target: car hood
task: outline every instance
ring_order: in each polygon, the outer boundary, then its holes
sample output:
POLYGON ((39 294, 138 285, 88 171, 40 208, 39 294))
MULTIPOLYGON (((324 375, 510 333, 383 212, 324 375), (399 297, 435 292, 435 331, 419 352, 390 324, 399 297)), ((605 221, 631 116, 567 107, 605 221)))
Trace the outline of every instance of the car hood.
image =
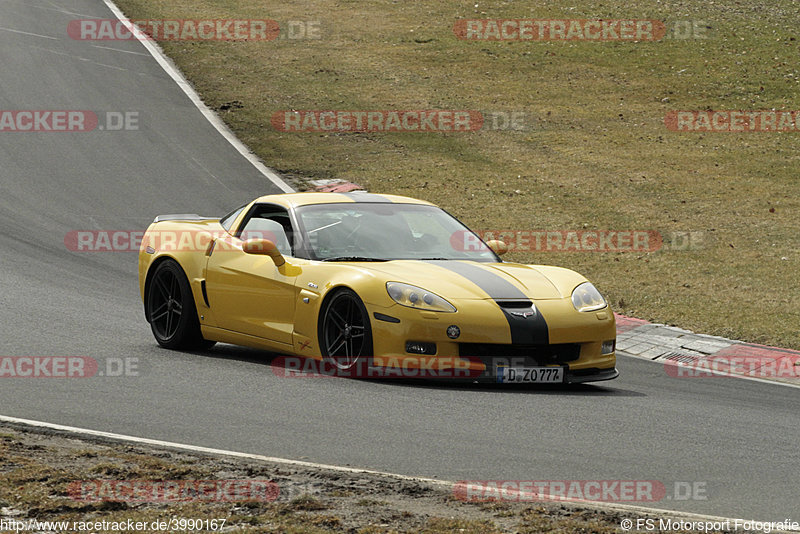
POLYGON ((484 263, 469 261, 415 261, 396 260, 383 263, 360 264, 361 267, 389 281, 403 282, 419 286, 448 299, 492 299, 496 300, 531 299, 558 299, 569 297, 576 286, 585 281, 584 277, 573 271, 556 267, 528 265, 512 263, 484 263))

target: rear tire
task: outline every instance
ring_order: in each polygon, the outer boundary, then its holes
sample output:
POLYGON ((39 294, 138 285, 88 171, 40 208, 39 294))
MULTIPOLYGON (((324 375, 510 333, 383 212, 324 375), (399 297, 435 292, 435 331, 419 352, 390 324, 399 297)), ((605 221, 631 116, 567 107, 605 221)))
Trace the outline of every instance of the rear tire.
POLYGON ((146 297, 146 315, 156 341, 163 347, 170 349, 207 349, 215 345, 214 341, 205 340, 202 336, 196 308, 189 281, 178 263, 172 260, 165 260, 157 266, 151 278, 146 297))

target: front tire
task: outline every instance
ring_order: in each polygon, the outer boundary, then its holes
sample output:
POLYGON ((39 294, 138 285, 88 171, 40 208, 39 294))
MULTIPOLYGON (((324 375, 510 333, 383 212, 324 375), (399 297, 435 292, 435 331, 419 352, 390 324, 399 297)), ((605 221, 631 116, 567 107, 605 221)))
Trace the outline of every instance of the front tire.
POLYGON ((354 291, 345 288, 337 291, 325 302, 320 318, 318 335, 321 352, 326 361, 331 363, 341 370, 351 370, 360 362, 371 364, 373 348, 371 328, 368 313, 362 301, 354 291))
POLYGON ((212 347, 216 342, 205 340, 202 336, 196 308, 189 281, 178 263, 172 260, 165 260, 156 267, 149 284, 146 299, 146 314, 156 341, 163 347, 170 349, 206 349, 212 347))

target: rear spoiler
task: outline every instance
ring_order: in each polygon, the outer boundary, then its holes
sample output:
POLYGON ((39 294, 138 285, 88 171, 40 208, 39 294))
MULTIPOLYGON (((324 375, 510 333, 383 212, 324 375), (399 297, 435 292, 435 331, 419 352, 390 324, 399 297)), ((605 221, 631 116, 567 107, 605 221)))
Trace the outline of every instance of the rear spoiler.
POLYGON ((160 215, 156 217, 153 222, 156 223, 166 221, 174 221, 178 220, 183 221, 196 221, 215 220, 219 220, 219 217, 207 217, 201 216, 197 214, 170 214, 166 215, 160 215))

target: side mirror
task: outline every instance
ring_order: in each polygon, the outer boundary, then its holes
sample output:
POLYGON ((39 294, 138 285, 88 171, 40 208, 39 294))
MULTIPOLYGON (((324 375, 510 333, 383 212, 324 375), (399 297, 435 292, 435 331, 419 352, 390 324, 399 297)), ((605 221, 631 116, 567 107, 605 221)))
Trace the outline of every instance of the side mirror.
POLYGON ((506 243, 500 240, 491 240, 486 243, 496 254, 501 256, 508 252, 508 247, 506 243))
POLYGON ((265 239, 249 239, 243 243, 242 249, 246 254, 261 255, 268 255, 274 260, 275 265, 279 267, 285 263, 285 259, 272 241, 265 239))

